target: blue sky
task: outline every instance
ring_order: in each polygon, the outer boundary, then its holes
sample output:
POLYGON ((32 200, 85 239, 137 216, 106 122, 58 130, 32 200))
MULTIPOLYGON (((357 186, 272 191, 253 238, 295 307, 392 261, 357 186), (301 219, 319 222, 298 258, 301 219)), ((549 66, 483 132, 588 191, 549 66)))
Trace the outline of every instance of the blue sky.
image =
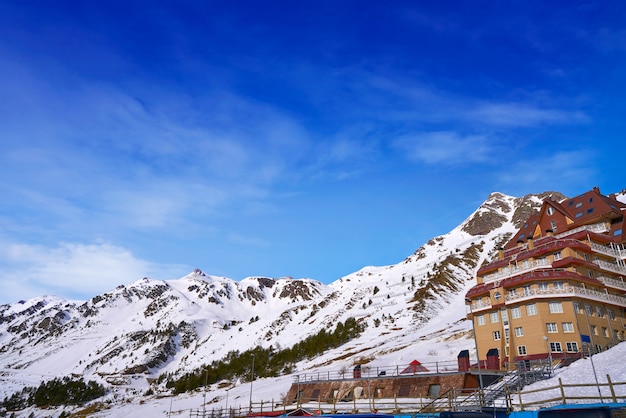
POLYGON ((469 1, 465 2, 367 1, 268 2, 248 1, 0 1, 0 293, 0 304, 45 294, 84 299, 147 276, 157 279, 179 278, 195 268, 237 280, 250 276, 312 278, 328 283, 368 265, 397 264, 432 237, 453 229, 495 190, 516 196, 555 189, 571 197, 597 186, 606 194, 626 188, 623 163, 626 107, 626 8, 622 1, 469 1))

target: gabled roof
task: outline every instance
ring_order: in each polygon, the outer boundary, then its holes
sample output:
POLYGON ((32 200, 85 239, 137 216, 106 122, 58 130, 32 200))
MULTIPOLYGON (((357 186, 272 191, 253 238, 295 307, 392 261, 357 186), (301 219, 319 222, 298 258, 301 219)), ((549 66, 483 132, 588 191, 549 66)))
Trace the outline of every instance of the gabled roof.
POLYGON ((405 374, 421 372, 428 372, 429 370, 425 367, 418 361, 417 360, 413 360, 404 370, 399 373, 401 374, 405 374))
POLYGON ((599 188, 595 187, 593 189, 573 198, 566 199, 561 202, 557 202, 548 198, 544 200, 540 210, 531 215, 526 222, 506 245, 506 250, 515 247, 517 243, 525 241, 529 238, 537 238, 544 235, 547 231, 542 231, 540 225, 547 215, 548 208, 552 208, 554 212, 561 216, 567 226, 567 231, 577 227, 596 223, 610 221, 611 225, 610 235, 616 237, 617 243, 626 241, 624 233, 620 233, 623 229, 626 212, 626 204, 619 201, 612 196, 601 195, 599 188))

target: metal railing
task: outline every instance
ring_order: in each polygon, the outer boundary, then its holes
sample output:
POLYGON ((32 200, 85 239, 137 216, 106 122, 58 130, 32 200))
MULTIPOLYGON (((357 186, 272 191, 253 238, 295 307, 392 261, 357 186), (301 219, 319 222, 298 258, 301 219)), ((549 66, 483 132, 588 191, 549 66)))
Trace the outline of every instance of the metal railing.
POLYGON ((561 233, 555 235, 556 238, 562 238, 576 233, 582 231, 588 231, 596 233, 605 233, 610 231, 610 228, 608 224, 604 222, 594 224, 581 226, 565 232, 561 233))
POLYGON ((620 280, 618 280, 611 278, 603 276, 600 276, 596 279, 600 281, 606 286, 623 289, 626 290, 626 283, 623 278, 620 278, 620 280))
POLYGON ((278 416, 300 408, 308 410, 317 415, 325 413, 343 414, 368 413, 395 414, 426 414, 447 411, 463 411, 482 410, 486 408, 497 408, 509 411, 530 410, 559 404, 604 403, 626 402, 626 382, 613 382, 607 373, 605 381, 593 383, 565 383, 559 377, 556 384, 535 389, 524 390, 505 383, 502 387, 489 387, 482 390, 474 389, 453 389, 437 397, 399 398, 401 397, 389 398, 364 397, 346 402, 330 401, 323 399, 287 404, 280 402, 256 402, 251 405, 233 407, 229 408, 193 409, 189 411, 189 418, 232 418, 250 416, 278 416))
POLYGON ((503 268, 500 271, 490 274, 482 279, 484 283, 490 283, 496 281, 505 277, 509 277, 521 274, 530 271, 548 266, 551 266, 551 262, 544 258, 525 262, 524 261, 516 264, 512 264, 509 266, 503 268))
POLYGON ((294 376, 294 383, 302 382, 307 383, 322 381, 330 381, 352 379, 371 379, 395 377, 408 377, 416 375, 431 374, 454 373, 458 373, 458 361, 448 360, 450 361, 423 362, 413 365, 401 365, 362 366, 356 369, 352 368, 345 368, 330 371, 306 373, 299 374, 294 376))
POLYGON ((545 297, 569 297, 578 296, 602 302, 607 302, 625 307, 626 307, 626 297, 611 294, 574 286, 564 286, 563 288, 533 289, 528 290, 522 293, 510 293, 505 296, 506 302, 518 302, 525 299, 529 299, 545 297))
POLYGON ((597 264, 599 267, 605 270, 611 271, 618 274, 626 274, 626 268, 622 265, 615 263, 608 262, 603 260, 594 260, 593 263, 597 264))

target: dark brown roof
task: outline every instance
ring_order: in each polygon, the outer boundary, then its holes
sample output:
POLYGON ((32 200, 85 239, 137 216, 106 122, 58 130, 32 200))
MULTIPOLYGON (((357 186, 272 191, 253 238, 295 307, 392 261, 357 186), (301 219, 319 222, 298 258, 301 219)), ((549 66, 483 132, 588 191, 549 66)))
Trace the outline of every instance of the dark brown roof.
POLYGON ((615 242, 626 242, 626 238, 623 233, 624 219, 626 212, 626 204, 615 199, 614 195, 606 196, 601 194, 599 188, 595 187, 593 189, 573 198, 566 199, 560 203, 546 198, 540 210, 534 213, 506 245, 505 250, 515 247, 519 241, 525 241, 529 238, 537 238, 547 233, 547 213, 549 206, 558 214, 553 219, 559 222, 559 230, 554 232, 560 232, 581 226, 609 220, 611 226, 609 234, 615 242))

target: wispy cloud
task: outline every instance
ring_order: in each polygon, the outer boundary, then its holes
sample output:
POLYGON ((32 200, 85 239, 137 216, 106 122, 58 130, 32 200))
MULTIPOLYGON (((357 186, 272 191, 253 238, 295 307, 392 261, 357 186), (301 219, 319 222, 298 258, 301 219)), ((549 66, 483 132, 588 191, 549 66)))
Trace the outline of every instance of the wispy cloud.
POLYGON ((488 159, 494 151, 494 145, 489 142, 486 137, 477 135, 473 136, 462 136, 455 132, 449 131, 439 131, 401 137, 394 142, 394 146, 406 153, 406 157, 412 161, 430 164, 440 164, 453 166, 460 165, 465 165, 478 162, 482 162, 488 159))
POLYGON ((539 125, 556 124, 576 124, 589 122, 590 118, 584 113, 580 111, 569 111, 556 109, 544 108, 529 104, 521 103, 484 103, 479 105, 473 110, 469 110, 465 116, 468 120, 477 122, 488 125, 507 127, 531 127, 539 125))

